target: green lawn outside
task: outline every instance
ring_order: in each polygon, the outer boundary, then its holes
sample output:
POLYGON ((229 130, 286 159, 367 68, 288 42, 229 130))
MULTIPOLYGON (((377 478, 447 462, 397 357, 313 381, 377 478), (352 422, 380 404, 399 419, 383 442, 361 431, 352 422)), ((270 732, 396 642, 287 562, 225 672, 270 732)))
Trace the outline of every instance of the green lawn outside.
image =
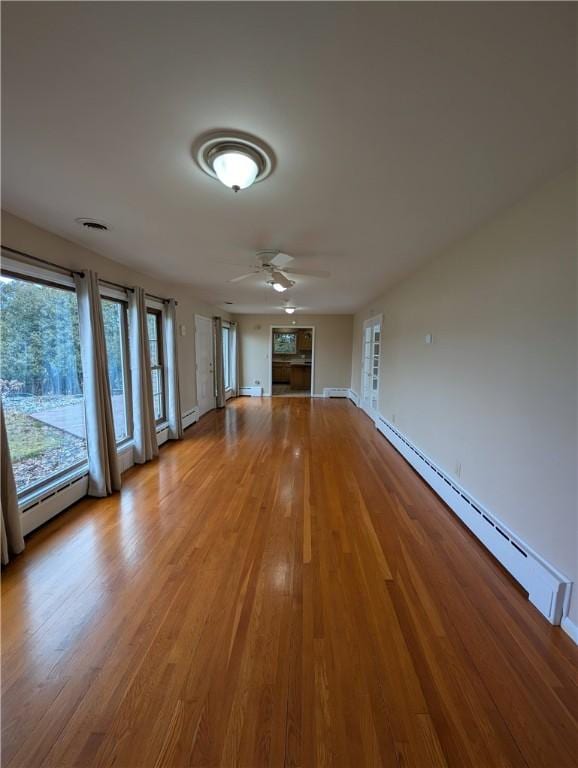
POLYGON ((13 463, 38 456, 48 451, 61 447, 67 436, 60 430, 36 420, 27 414, 12 412, 6 412, 5 417, 6 427, 9 438, 10 452, 13 463))

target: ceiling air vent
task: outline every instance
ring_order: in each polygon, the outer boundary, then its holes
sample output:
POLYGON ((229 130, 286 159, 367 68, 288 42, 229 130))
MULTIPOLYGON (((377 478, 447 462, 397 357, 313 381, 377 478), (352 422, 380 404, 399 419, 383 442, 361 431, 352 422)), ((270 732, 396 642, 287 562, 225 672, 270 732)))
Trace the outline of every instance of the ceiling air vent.
POLYGON ((109 231, 110 227, 105 223, 94 219, 84 218, 78 218, 74 220, 83 227, 89 230, 94 231, 109 231))

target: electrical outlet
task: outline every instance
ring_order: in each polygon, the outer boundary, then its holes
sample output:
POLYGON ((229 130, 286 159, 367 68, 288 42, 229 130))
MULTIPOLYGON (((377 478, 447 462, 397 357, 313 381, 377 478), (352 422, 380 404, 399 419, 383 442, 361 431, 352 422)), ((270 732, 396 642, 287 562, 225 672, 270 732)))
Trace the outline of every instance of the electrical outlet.
POLYGON ((456 462, 455 469, 455 473, 456 477, 460 478, 461 477, 462 467, 461 463, 458 459, 456 462))
POLYGON ((259 386, 260 384, 260 380, 255 380, 254 383, 254 385, 259 386))

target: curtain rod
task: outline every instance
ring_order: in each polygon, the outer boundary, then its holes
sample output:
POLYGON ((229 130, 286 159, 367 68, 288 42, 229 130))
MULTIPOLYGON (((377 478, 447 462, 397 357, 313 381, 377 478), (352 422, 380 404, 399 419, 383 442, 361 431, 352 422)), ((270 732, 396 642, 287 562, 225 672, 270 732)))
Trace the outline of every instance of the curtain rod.
POLYGON ((13 253, 40 263, 48 265, 61 271, 62 272, 71 276, 75 275, 83 276, 84 272, 67 268, 48 260, 40 258, 24 252, 2 245, 1 249, 13 253))
MULTIPOLYGON (((82 271, 69 269, 51 261, 2 245, 1 249, 7 251, 37 262, 48 265, 61 271, 62 272, 71 276, 77 275, 84 276, 84 272, 82 271)), ((98 281, 115 287, 132 292, 135 290, 131 287, 127 286, 102 278, 98 281)), ((160 301, 164 303, 168 303, 168 299, 154 295, 146 292, 146 296, 160 301)))

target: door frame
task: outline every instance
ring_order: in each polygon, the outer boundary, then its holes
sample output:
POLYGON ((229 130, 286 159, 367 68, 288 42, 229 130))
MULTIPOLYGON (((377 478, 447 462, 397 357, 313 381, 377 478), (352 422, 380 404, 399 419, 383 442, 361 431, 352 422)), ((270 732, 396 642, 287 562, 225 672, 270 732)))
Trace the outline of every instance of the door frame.
POLYGON ((269 326, 269 339, 267 356, 268 366, 268 388, 264 396, 272 396, 272 361, 273 329, 280 328, 303 329, 312 330, 311 368, 311 378, 310 397, 314 397, 315 373, 315 358, 316 336, 316 330, 315 325, 311 324, 289 325, 281 323, 276 323, 269 326))
POLYGON ((199 418, 205 414, 216 408, 215 375, 215 332, 213 318, 194 313, 194 329, 195 351, 195 381, 197 406, 199 409, 199 418), (202 413, 200 409, 199 398, 198 375, 199 375, 198 356, 197 317, 209 321, 211 328, 211 342, 212 368, 212 382, 211 387, 213 405, 202 413))
POLYGON ((382 342, 383 326, 383 314, 378 314, 364 321, 362 329, 361 358, 361 375, 359 399, 359 406, 369 417, 375 421, 379 413, 379 400, 381 373, 382 356, 381 355, 383 346, 382 342), (379 324, 380 338, 380 346, 377 385, 377 392, 376 396, 378 406, 376 410, 372 409, 370 403, 367 408, 364 401, 365 354, 365 335, 367 327, 372 327, 379 324))

